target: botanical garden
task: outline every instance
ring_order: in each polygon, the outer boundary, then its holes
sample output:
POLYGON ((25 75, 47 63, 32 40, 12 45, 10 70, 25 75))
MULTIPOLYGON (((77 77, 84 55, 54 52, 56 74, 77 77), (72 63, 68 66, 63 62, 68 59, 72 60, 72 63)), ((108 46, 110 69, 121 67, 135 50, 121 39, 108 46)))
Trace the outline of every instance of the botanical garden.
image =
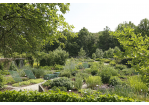
POLYGON ((0 19, 0 102, 149 102, 149 69, 148 65, 149 61, 149 49, 148 51, 149 36, 148 32, 149 26, 149 20, 145 18, 136 27, 132 22, 119 24, 115 31, 110 31, 109 27, 104 28, 104 30, 97 33, 91 33, 84 27, 77 33, 70 31, 75 27, 65 22, 63 16, 56 14, 58 5, 61 12, 64 14, 69 10, 69 3, 1 3, 0 19), (24 87, 29 87, 34 85, 38 88, 34 90, 28 90, 24 87), (63 31, 58 30, 59 26, 61 26, 63 31))

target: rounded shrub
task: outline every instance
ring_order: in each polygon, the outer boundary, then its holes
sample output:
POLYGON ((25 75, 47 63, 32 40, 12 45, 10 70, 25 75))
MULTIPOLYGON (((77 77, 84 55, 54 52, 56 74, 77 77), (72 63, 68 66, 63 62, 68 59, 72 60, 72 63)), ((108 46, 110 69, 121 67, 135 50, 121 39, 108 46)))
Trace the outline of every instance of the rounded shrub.
POLYGON ((111 76, 109 80, 109 85, 114 86, 122 84, 121 83, 121 79, 116 76, 111 76))
POLYGON ((115 69, 117 69, 122 70, 127 68, 127 66, 122 64, 116 64, 115 69))
POLYGON ((97 74, 98 73, 98 69, 95 69, 91 71, 91 73, 93 76, 97 74))
POLYGON ((112 62, 111 60, 109 64, 112 66, 115 66, 116 64, 116 63, 113 59, 112 62))
POLYGON ((118 76, 118 71, 113 68, 114 67, 104 66, 101 71, 100 71, 98 75, 100 75, 102 79, 102 82, 105 83, 109 83, 109 80, 111 76, 118 76))
POLYGON ((68 90, 72 89, 72 85, 73 85, 71 80, 66 77, 59 77, 61 78, 57 78, 50 82, 50 84, 51 88, 55 86, 58 87, 60 86, 61 88, 63 86, 67 88, 67 90, 68 90))
POLYGON ((59 75, 59 77, 66 77, 70 78, 71 74, 71 72, 67 70, 63 70, 65 71, 61 71, 59 75))

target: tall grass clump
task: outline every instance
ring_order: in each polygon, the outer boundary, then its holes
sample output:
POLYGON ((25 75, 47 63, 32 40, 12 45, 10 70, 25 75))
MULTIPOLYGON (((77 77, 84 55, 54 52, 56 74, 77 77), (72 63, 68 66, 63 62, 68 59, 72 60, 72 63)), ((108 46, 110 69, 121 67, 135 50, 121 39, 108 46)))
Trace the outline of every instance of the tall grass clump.
POLYGON ((75 88, 79 90, 80 88, 81 90, 83 83, 83 78, 82 77, 78 72, 75 77, 75 81, 74 84, 75 88))
POLYGON ((85 79, 86 83, 88 87, 93 89, 96 85, 101 85, 102 84, 101 77, 99 76, 89 76, 89 77, 85 79))
POLYGON ((134 76, 132 76, 128 78, 128 83, 129 83, 131 87, 135 89, 135 92, 139 92, 139 93, 143 92, 143 93, 148 91, 148 88, 145 83, 142 82, 141 77, 142 76, 136 75, 134 76))

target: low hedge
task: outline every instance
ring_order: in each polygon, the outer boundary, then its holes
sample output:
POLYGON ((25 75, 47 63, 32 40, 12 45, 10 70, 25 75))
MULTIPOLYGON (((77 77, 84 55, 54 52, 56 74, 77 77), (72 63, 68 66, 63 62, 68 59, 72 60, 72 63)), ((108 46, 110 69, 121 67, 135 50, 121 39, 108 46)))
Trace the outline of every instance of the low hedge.
POLYGON ((77 94, 73 93, 61 92, 63 91, 56 92, 51 90, 47 92, 40 92, 42 93, 35 91, 7 91, 9 90, 2 92, 0 90, 0 102, 135 102, 135 101, 139 102, 139 101, 129 98, 124 98, 114 94, 112 95, 100 95, 97 97, 95 97, 92 95, 84 97, 81 97, 77 94))

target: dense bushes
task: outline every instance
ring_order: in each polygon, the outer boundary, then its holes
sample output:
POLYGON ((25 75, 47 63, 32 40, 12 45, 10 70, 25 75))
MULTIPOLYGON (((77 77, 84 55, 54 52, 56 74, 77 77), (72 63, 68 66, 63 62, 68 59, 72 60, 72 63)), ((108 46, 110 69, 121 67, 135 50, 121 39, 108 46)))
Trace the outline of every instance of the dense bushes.
POLYGON ((0 70, 4 70, 4 63, 0 62, 0 70))
POLYGON ((65 60, 68 58, 69 54, 65 51, 60 48, 62 47, 60 47, 58 48, 52 52, 50 51, 48 54, 44 53, 43 53, 41 58, 40 61, 40 66, 52 66, 56 64, 63 65, 65 64, 65 60))
POLYGON ((69 93, 61 91, 57 92, 52 91, 46 92, 40 92, 42 93, 35 91, 23 91, 19 92, 15 91, 9 91, 1 92, 0 90, 0 97, 3 97, 1 98, 0 98, 0 102, 131 102, 138 101, 130 98, 128 98, 120 97, 120 96, 113 94, 115 95, 100 95, 97 97, 96 97, 92 95, 84 97, 80 97, 80 96, 74 93, 69 94, 69 93))
POLYGON ((114 67, 104 66, 102 70, 100 71, 98 75, 100 75, 102 79, 102 82, 105 83, 109 83, 109 80, 111 76, 118 76, 118 71, 113 68, 114 67))
POLYGON ((16 66, 14 61, 13 61, 10 66, 9 70, 16 71, 18 70, 16 66))
POLYGON ((145 83, 142 82, 141 77, 142 76, 135 75, 137 76, 132 76, 128 78, 128 81, 131 87, 134 88, 136 92, 147 92, 148 90, 148 88, 145 83))
POLYGON ((115 69, 117 69, 122 70, 127 68, 127 66, 122 64, 116 64, 115 69))
POLYGON ((4 82, 5 82, 3 75, 0 74, 0 88, 1 90, 4 86, 4 82))
POLYGON ((70 78, 71 74, 71 72, 67 70, 65 70, 61 72, 60 73, 59 77, 66 77, 70 78))
POLYGON ((33 72, 37 79, 38 78, 43 77, 44 73, 44 70, 40 69, 37 69, 36 68, 32 69, 33 72))
POLYGON ((121 83, 121 79, 116 76, 112 76, 111 78, 110 76, 109 85, 114 86, 122 84, 121 83))
POLYGON ((112 62, 111 60, 109 64, 112 66, 115 66, 116 64, 116 63, 113 59, 112 62))
POLYGON ((95 54, 96 54, 96 58, 101 58, 99 59, 103 58, 104 53, 103 53, 102 49, 97 48, 95 54))
POLYGON ((60 77, 62 78, 57 78, 50 82, 50 86, 53 87, 55 86, 58 87, 60 86, 61 88, 63 86, 67 88, 67 90, 72 89, 72 83, 70 79, 69 81, 69 79, 65 77, 60 77))

